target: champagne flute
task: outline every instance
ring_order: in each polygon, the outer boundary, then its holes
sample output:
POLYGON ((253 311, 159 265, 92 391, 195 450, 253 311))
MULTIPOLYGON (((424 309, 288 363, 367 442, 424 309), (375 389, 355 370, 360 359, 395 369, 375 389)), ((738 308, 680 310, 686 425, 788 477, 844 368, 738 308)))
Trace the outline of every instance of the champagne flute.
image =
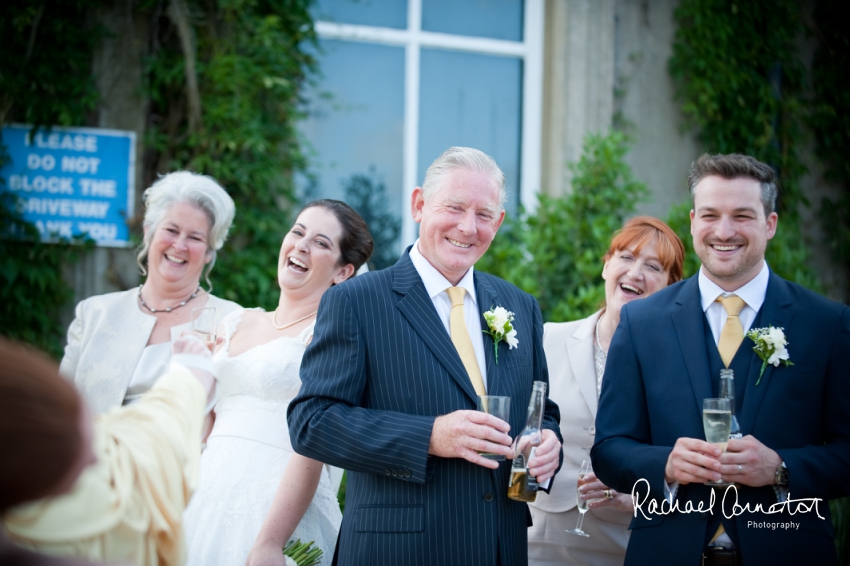
POLYGON ((211 352, 215 348, 217 323, 216 316, 216 309, 213 307, 192 308, 192 328, 202 339, 211 352))
MULTIPOLYGON (((731 423, 731 404, 729 398, 708 398, 703 400, 703 422, 706 441, 718 447, 725 453, 727 447, 730 433, 731 423)), ((705 485, 724 487, 730 485, 730 483, 721 479, 716 481, 708 481, 705 485)))
POLYGON ((577 505, 580 515, 575 529, 565 531, 565 532, 585 537, 589 537, 590 536, 582 530, 582 527, 585 514, 587 512, 589 502, 583 499, 579 489, 583 484, 591 468, 589 460, 583 460, 581 465, 577 483, 576 493, 577 505))

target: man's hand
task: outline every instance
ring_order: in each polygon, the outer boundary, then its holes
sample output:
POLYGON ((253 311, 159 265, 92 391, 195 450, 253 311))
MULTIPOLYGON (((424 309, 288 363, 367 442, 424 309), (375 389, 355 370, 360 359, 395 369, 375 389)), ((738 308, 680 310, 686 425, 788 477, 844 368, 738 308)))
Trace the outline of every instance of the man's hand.
POLYGON ((432 430, 428 454, 448 458, 463 458, 475 464, 492 469, 499 468, 499 462, 482 457, 479 452, 501 454, 510 459, 513 455, 511 448, 511 439, 509 435, 510 425, 504 421, 480 411, 468 410, 460 410, 436 418, 432 430))
POLYGON ((727 452, 720 456, 721 471, 725 480, 753 487, 757 487, 774 484, 776 468, 781 464, 782 458, 773 450, 763 444, 750 434, 740 439, 731 439, 728 444, 727 452))
POLYGON ((529 473, 536 478, 537 482, 541 483, 546 481, 554 476, 558 466, 561 444, 554 432, 545 428, 542 432, 542 440, 539 446, 536 448, 534 457, 529 460, 529 473))
POLYGON ((722 452, 719 448, 703 440, 682 437, 678 439, 668 459, 665 469, 665 480, 668 484, 675 481, 682 485, 690 483, 704 483, 708 481, 715 481, 721 479, 721 466, 720 457, 722 452))

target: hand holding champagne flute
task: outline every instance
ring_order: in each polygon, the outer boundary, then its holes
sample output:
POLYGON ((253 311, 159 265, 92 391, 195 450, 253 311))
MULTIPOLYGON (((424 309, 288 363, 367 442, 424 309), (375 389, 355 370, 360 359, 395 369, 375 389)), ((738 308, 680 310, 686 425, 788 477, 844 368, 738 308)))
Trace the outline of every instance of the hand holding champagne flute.
MULTIPOLYGON (((731 425, 731 404, 729 398, 708 398, 703 400, 703 422, 706 441, 716 446, 725 452, 728 444, 731 425)), ((708 481, 705 485, 718 486, 727 486, 731 484, 721 479, 716 481, 708 481)))

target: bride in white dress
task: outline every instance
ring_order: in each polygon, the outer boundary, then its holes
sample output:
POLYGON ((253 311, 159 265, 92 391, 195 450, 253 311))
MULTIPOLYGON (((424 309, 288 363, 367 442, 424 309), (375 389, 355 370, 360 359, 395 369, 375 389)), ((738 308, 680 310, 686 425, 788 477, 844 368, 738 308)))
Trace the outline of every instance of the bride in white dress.
POLYGON ((323 200, 308 204, 282 242, 278 266, 278 280, 282 291, 277 309, 269 314, 257 308, 233 312, 222 321, 220 333, 225 341, 214 356, 218 374, 220 397, 215 409, 216 419, 200 462, 199 484, 184 515, 188 566, 285 565, 282 548, 289 540, 313 541, 323 552, 322 565, 331 563, 342 516, 325 467, 321 463, 292 452, 286 418, 287 405, 300 389, 299 369, 303 352, 310 340, 320 299, 325 290, 350 278, 372 253, 372 239, 361 217, 341 201, 323 200))

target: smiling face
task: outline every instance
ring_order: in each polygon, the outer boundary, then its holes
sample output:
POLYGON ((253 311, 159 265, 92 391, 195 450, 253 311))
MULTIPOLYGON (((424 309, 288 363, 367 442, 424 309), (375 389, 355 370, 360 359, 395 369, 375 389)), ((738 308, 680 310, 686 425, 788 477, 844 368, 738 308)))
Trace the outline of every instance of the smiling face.
POLYGON ((341 254, 339 246, 343 229, 335 214, 319 205, 303 210, 281 244, 278 268, 278 280, 283 292, 304 291, 308 293, 323 292, 333 284, 338 284, 350 277, 354 272, 353 264, 339 265, 341 254))
POLYGON ((622 306, 631 301, 647 297, 653 293, 666 287, 668 283, 669 274, 658 257, 657 236, 644 244, 639 253, 635 253, 633 248, 615 251, 605 263, 602 272, 602 276, 605 281, 606 307, 610 312, 618 317, 622 306))
POLYGON ((487 250, 503 220, 505 213, 500 204, 499 191, 488 174, 463 168, 458 168, 446 175, 442 183, 426 201, 419 186, 414 191, 412 201, 413 220, 420 223, 419 251, 440 273, 455 286, 487 250))
POLYGON ((747 177, 727 179, 717 176, 707 176, 699 182, 694 191, 694 208, 691 212, 691 231, 695 251, 700 259, 708 277, 726 291, 735 291, 755 277, 762 268, 767 243, 775 234, 777 219, 775 211, 766 217, 761 199, 761 186, 757 180, 747 177))
POLYGON ((197 286, 205 264, 212 258, 208 248, 210 224, 207 214, 200 208, 185 202, 171 206, 157 226, 151 239, 148 256, 148 267, 151 276, 158 283, 163 282, 197 286))

